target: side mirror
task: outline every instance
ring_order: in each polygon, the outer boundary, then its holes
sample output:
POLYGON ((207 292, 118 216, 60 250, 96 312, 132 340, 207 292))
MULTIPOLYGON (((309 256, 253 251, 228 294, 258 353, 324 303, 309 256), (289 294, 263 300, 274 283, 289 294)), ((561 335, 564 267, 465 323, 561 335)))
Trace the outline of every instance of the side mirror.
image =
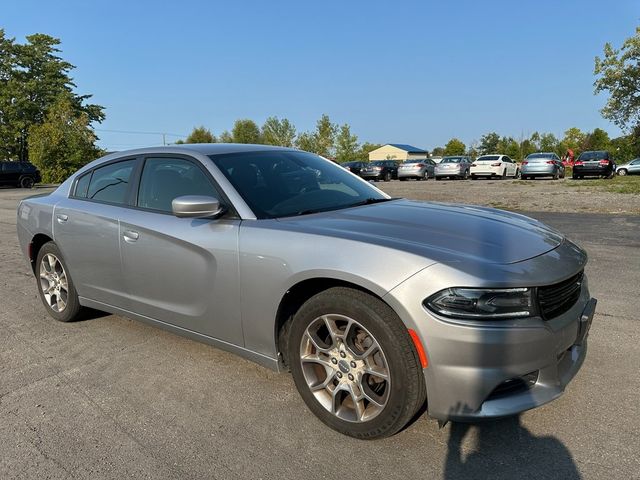
POLYGON ((219 200, 213 197, 196 195, 179 196, 172 200, 172 211, 175 216, 181 218, 218 218, 224 211, 224 207, 221 206, 219 200))

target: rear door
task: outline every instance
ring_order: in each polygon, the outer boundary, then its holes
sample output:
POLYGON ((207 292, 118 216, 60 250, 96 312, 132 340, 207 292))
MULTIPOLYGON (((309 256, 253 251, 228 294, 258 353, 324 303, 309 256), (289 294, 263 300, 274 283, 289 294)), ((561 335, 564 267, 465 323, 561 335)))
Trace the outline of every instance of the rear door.
POLYGON ((2 171, 1 170, 0 180, 1 184, 8 185, 19 185, 19 179, 21 170, 19 162, 2 162, 0 167, 2 171))
POLYGON ((55 240, 67 263, 79 295, 95 301, 125 309, 129 306, 122 276, 119 245, 119 217, 127 211, 130 195, 131 182, 138 162, 137 158, 127 158, 106 164, 87 173, 77 179, 72 189, 72 195, 56 204, 54 211, 53 230, 55 240))
POLYGON ((628 169, 630 173, 639 173, 640 175, 640 159, 635 159, 637 160, 632 161, 629 166, 629 169, 628 169))
POLYGON ((238 260, 238 239, 240 220, 232 215, 218 219, 178 218, 172 214, 171 202, 174 198, 185 195, 204 195, 216 197, 225 203, 211 176, 196 158, 177 155, 155 155, 144 158, 135 201, 135 209, 128 210, 121 215, 120 238, 124 280, 134 312, 187 330, 199 333, 237 345, 243 345, 240 310, 238 260))

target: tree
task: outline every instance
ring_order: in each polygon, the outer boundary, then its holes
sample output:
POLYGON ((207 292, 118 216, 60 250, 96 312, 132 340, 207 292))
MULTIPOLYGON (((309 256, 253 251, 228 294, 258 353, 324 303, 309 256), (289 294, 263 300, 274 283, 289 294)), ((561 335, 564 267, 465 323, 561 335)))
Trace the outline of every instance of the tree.
POLYGON ((540 151, 545 152, 555 152, 558 150, 559 142, 557 138, 554 134, 550 133, 544 133, 540 135, 540 140, 539 147, 540 151))
POLYGON ((238 119, 234 124, 232 131, 233 143, 251 144, 258 144, 262 143, 260 130, 255 122, 249 119, 238 119))
POLYGON ((347 123, 341 126, 336 138, 336 159, 339 163, 355 160, 359 145, 357 136, 351 134, 350 127, 347 123))
POLYGON ((534 153, 537 151, 536 145, 529 139, 525 139, 520 142, 520 150, 522 158, 526 158, 529 154, 534 153))
POLYGON ((586 136, 585 141, 583 145, 583 150, 610 150, 611 146, 611 141, 607 132, 599 128, 596 128, 586 136))
POLYGON ((377 144, 365 142, 360 147, 357 153, 356 152, 355 160, 361 160, 359 161, 369 162, 369 154, 370 152, 379 148, 383 146, 382 144, 377 144))
POLYGON ((51 183, 59 183, 82 166, 100 156, 101 152, 95 145, 96 137, 90 126, 90 119, 88 114, 84 112, 78 112, 73 103, 67 96, 63 95, 50 108, 43 122, 31 126, 28 133, 30 156, 30 161, 40 169, 44 182, 51 183))
POLYGON ((443 154, 446 156, 453 155, 464 155, 466 150, 466 146, 463 142, 456 138, 452 138, 445 146, 443 154))
POLYGON ((89 122, 101 122, 104 118, 103 107, 92 104, 84 104, 91 95, 78 95, 74 92, 75 86, 69 74, 75 67, 61 58, 58 54, 61 50, 57 48, 60 43, 59 39, 43 34, 27 35, 25 44, 17 44, 14 39, 5 37, 4 30, 0 29, 0 157, 25 161, 29 160, 29 130, 31 126, 41 124, 45 119, 50 108, 62 97, 66 97, 69 105, 75 116, 85 114, 89 122))
POLYGON ((579 155, 585 143, 586 135, 580 129, 575 127, 571 127, 565 131, 562 141, 560 143, 561 153, 562 155, 566 154, 568 150, 572 150, 575 156, 579 155))
POLYGON ((491 132, 486 134, 482 136, 480 140, 479 153, 482 155, 497 153, 500 140, 500 136, 495 132, 491 132))
POLYGON ((323 114, 316 124, 316 130, 314 133, 315 153, 316 153, 325 157, 331 157, 333 153, 336 135, 338 129, 336 124, 332 124, 327 114, 323 114))
MULTIPOLYGON (((216 143, 217 141, 216 137, 212 133, 211 131, 203 126, 195 127, 183 143, 216 143)), ((175 143, 181 143, 179 141, 175 143)))
POLYGON ((431 151, 432 156, 443 156, 445 151, 444 147, 437 147, 433 148, 432 153, 431 151))
POLYGON ((262 141, 264 144, 287 147, 292 147, 294 144, 296 136, 296 129, 292 123, 287 119, 285 118, 281 120, 276 117, 270 117, 265 120, 261 130, 262 141))
POLYGON ((317 122, 315 131, 311 132, 305 132, 299 135, 296 142, 296 146, 302 150, 309 151, 328 158, 333 157, 336 136, 338 127, 330 121, 328 115, 324 114, 317 122))
POLYGON ((296 143, 296 147, 302 150, 309 152, 316 152, 315 138, 313 134, 308 132, 304 132, 297 137, 296 143))
POLYGON ((219 136, 218 141, 221 143, 234 143, 234 139, 232 134, 227 130, 224 130, 219 136))
POLYGON ((605 106, 601 111, 604 117, 612 121, 623 130, 631 130, 640 124, 640 27, 637 27, 634 36, 626 39, 620 50, 616 50, 607 42, 604 47, 604 58, 596 57, 594 72, 597 78, 594 83, 595 94, 607 91, 609 94, 609 98, 605 106))

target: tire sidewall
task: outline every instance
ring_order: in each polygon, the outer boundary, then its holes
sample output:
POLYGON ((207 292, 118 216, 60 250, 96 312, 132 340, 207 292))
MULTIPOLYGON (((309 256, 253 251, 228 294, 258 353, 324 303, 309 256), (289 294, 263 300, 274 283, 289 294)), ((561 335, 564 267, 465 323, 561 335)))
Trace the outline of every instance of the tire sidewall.
MULTIPOLYGON (((400 430, 413 415, 416 409, 408 396, 415 395, 415 389, 420 387, 417 383, 425 382, 418 362, 413 365, 400 353, 411 340, 404 327, 406 339, 400 338, 386 326, 390 320, 388 311, 381 309, 378 302, 365 301, 335 292, 331 295, 322 295, 329 290, 314 297, 304 304, 294 317, 291 328, 288 357, 291 370, 297 388, 310 410, 326 424, 339 432, 358 438, 377 438, 390 435, 400 430), (372 420, 360 423, 350 422, 339 419, 321 405, 315 398, 307 386, 300 363, 300 342, 308 325, 314 320, 322 315, 331 313, 344 315, 354 319, 370 332, 381 347, 385 356, 390 374, 390 394, 385 408, 372 420), (411 372, 419 372, 415 379, 411 379, 411 372), (407 408, 412 410, 407 418, 407 408)), ((402 323, 396 316, 396 322, 402 323)), ((423 397, 419 402, 425 402, 423 397)))

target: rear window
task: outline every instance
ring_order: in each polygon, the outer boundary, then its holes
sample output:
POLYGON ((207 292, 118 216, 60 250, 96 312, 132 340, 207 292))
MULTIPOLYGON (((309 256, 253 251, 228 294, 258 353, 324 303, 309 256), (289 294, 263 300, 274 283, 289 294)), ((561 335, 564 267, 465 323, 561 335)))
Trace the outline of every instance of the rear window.
POLYGON ((525 160, 530 161, 538 159, 542 160, 542 159, 546 160, 547 159, 555 159, 555 155, 552 153, 535 153, 527 156, 525 160))
POLYGON ((2 164, 2 171, 6 173, 13 173, 18 172, 22 169, 21 168, 20 164, 17 162, 6 162, 2 164))
POLYGON ((588 152, 583 152, 578 158, 578 160, 584 161, 585 160, 590 160, 609 159, 609 155, 608 152, 604 151, 586 151, 588 152))
POLYGON ((444 157, 440 163, 460 163, 466 161, 466 157, 444 157))
POLYGON ((500 159, 500 156, 498 155, 485 155, 487 156, 482 156, 478 158, 477 157, 477 161, 495 161, 500 159))
POLYGON ((87 196, 88 199, 118 204, 125 204, 129 183, 136 161, 137 160, 126 160, 101 167, 94 170, 88 187, 87 196))

